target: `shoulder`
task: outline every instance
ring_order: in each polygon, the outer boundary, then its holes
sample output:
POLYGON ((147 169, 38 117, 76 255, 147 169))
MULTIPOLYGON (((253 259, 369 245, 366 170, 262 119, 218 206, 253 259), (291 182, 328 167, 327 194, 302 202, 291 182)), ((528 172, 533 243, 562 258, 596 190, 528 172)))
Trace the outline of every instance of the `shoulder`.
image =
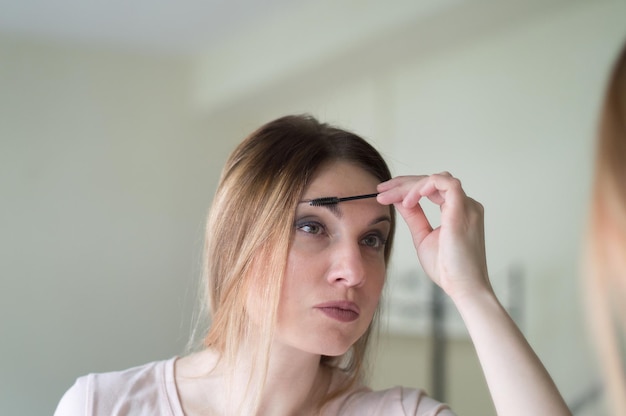
POLYGON ((454 416, 454 414, 447 405, 436 400, 428 396, 423 390, 398 386, 389 389, 374 391, 365 387, 358 388, 340 397, 331 404, 329 414, 366 415, 378 415, 382 414, 391 416, 400 415, 423 416, 454 416))
POLYGON ((180 407, 176 397, 176 389, 173 374, 174 362, 176 358, 154 362, 120 371, 91 374, 78 378, 72 387, 65 393, 56 410, 55 416, 86 415, 94 415, 133 414, 142 415, 155 414, 178 415, 180 407))

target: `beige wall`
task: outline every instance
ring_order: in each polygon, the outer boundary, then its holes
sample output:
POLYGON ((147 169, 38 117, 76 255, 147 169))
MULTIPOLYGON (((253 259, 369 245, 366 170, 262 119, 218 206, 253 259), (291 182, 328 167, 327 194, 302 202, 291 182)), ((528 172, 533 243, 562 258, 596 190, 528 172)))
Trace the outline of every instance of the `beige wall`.
POLYGON ((51 414, 61 395, 81 373, 121 368, 179 353, 187 340, 191 305, 195 298, 190 286, 197 272, 204 214, 228 146, 215 128, 210 131, 190 106, 189 63, 172 60, 4 38, 0 38, 0 188, 1 201, 0 276, 0 414, 40 415, 51 414))
MULTIPOLYGON (((508 266, 521 263, 526 276, 524 331, 568 400, 573 400, 595 381, 594 362, 589 353, 578 292, 579 245, 588 191, 594 118, 609 63, 625 33, 626 4, 609 0, 567 6, 490 25, 457 15, 445 16, 422 27, 408 27, 331 56, 313 69, 299 69, 220 106, 203 107, 196 94, 212 76, 208 63, 219 55, 190 60, 160 58, 0 37, 0 219, 2 260, 0 264, 0 414, 49 414, 73 379, 88 372, 118 369, 181 353, 187 339, 199 263, 204 215, 226 154, 243 135, 270 118, 286 113, 309 112, 363 134, 384 152, 396 173, 428 173, 447 169, 461 177, 469 193, 486 205, 489 263, 496 288, 502 288, 508 266), (384 45, 401 45, 391 53, 384 45)), ((399 384, 428 388, 428 343, 418 329, 411 335, 391 334, 380 341, 372 384, 381 388, 399 384)), ((466 337, 456 336, 449 349, 449 401, 459 414, 493 414, 476 358, 466 337)), ((405 232, 401 232, 390 277, 417 270, 405 232)))
MULTIPOLYGON (((413 337, 393 334, 382 337, 378 344, 374 349, 375 353, 373 361, 375 368, 375 376, 372 381, 372 388, 382 389, 397 385, 409 386, 423 389, 432 392, 432 356, 433 346, 430 338, 422 337, 413 337)), ((453 339, 446 343, 446 369, 444 377, 446 381, 445 400, 453 406, 459 414, 476 415, 496 415, 473 346, 468 340, 460 339, 453 339)))

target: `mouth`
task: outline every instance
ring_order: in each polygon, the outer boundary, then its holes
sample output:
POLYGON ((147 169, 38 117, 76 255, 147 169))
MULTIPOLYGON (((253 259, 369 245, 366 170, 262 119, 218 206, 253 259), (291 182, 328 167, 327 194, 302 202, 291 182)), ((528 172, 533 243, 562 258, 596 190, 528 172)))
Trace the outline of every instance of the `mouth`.
POLYGON ((321 304, 315 306, 315 310, 316 309, 323 313, 330 318, 342 322, 351 322, 359 318, 360 312, 358 307, 355 303, 347 301, 336 301, 334 302, 329 302, 321 304))

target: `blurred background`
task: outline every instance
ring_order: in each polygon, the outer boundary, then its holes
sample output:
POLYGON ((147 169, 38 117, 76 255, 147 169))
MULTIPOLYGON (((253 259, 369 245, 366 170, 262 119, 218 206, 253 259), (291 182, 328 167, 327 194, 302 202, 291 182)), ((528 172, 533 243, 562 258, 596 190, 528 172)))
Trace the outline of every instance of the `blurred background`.
MULTIPOLYGON (((184 353, 196 302, 204 220, 224 161, 234 146, 259 125, 281 115, 306 112, 364 135, 388 158, 394 174, 451 172, 462 179, 466 191, 485 206, 488 259, 495 288, 547 368, 576 415, 605 415, 593 351, 589 342, 579 284, 596 119, 609 67, 626 35, 626 0, 484 0, 304 1, 270 0, 152 1, 0 0, 0 415, 51 415, 63 393, 77 377, 90 372, 118 370, 184 353)), ((474 351, 454 310, 439 299, 418 268, 405 229, 401 227, 390 273, 380 338, 373 357, 372 385, 378 389, 400 384, 424 388, 463 415, 495 415, 474 351)))

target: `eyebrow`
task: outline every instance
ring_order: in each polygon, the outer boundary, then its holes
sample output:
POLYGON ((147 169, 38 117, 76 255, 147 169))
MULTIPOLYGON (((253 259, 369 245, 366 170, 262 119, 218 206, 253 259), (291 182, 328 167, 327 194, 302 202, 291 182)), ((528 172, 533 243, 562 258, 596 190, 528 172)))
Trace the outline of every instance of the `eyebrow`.
POLYGON ((328 205, 324 205, 320 206, 323 207, 327 209, 339 219, 341 219, 343 216, 343 211, 340 209, 339 204, 330 204, 328 205))
MULTIPOLYGON (((315 208, 325 208, 329 210, 334 216, 341 219, 343 215, 342 209, 341 211, 339 204, 330 204, 328 205, 322 205, 315 208)), ((391 217, 387 215, 383 215, 378 217, 371 221, 368 225, 370 226, 378 224, 386 221, 391 223, 391 217)), ((310 202, 307 200, 299 202, 301 203, 306 202, 310 202)))
POLYGON ((380 224, 379 223, 387 221, 387 222, 391 223, 391 217, 386 215, 384 215, 375 219, 371 222, 369 223, 370 227, 372 225, 380 224))
MULTIPOLYGON (((313 206, 316 208, 326 208, 338 218, 340 218, 344 215, 340 208, 338 203, 332 203, 334 204, 329 204, 313 206)), ((300 204, 306 203, 310 205, 310 204, 313 199, 306 199, 299 201, 299 203, 300 204)))

